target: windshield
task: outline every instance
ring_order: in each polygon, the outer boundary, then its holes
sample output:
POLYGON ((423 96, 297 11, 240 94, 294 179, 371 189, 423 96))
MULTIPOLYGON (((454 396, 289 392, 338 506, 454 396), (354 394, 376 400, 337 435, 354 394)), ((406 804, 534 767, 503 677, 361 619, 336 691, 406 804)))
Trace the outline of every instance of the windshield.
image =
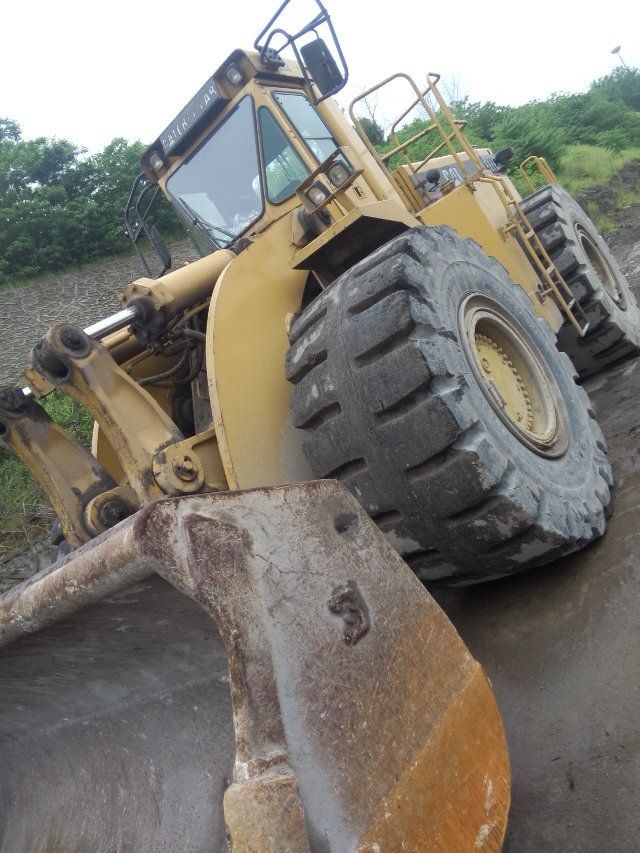
POLYGON ((226 119, 182 165, 167 179, 167 191, 186 211, 191 221, 195 220, 216 244, 222 246, 230 244, 262 215, 263 200, 252 99, 247 95, 226 119))

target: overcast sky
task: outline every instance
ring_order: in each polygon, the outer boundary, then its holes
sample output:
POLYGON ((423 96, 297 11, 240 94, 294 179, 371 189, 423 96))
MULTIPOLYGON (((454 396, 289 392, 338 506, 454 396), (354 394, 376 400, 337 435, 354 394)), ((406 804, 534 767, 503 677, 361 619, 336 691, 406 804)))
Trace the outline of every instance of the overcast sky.
MULTIPOLYGON (((66 138, 95 152, 116 136, 151 142, 235 47, 249 47, 279 0, 186 0, 168 3, 161 0, 110 0, 101 4, 63 0, 48 2, 16 0, 3 5, 0 62, 0 113, 18 121, 26 138, 42 135, 66 138)), ((591 80, 610 72, 618 64, 610 49, 621 43, 621 55, 629 66, 640 66, 640 4, 635 0, 609 0, 605 3, 586 0, 539 0, 532 4, 459 0, 450 3, 409 0, 380 4, 358 0, 326 0, 349 64, 351 81, 339 99, 346 106, 349 97, 393 72, 403 69, 419 77, 428 71, 439 71, 456 92, 475 99, 515 105, 560 91, 583 91, 591 80)), ((378 113, 391 120, 392 107, 382 101, 378 113)), ((304 11, 309 0, 291 0, 304 11)))

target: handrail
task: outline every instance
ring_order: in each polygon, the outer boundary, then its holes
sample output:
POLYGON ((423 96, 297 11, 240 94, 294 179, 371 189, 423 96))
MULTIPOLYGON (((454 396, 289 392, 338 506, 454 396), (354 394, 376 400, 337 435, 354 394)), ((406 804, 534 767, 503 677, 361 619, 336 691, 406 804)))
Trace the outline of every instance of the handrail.
POLYGON ((404 142, 399 144, 397 147, 382 155, 384 163, 401 150, 405 150, 415 142, 422 138, 428 133, 436 127, 432 124, 428 126, 428 127, 404 142))
POLYGON ((125 206, 124 217, 125 229, 144 268, 147 275, 151 278, 161 277, 168 269, 164 259, 158 251, 156 243, 152 236, 150 227, 147 220, 159 194, 159 186, 151 183, 143 171, 135 178, 125 206), (144 254, 139 245, 142 235, 146 236, 163 266, 158 276, 154 275, 144 254))
MULTIPOLYGON (((418 173, 434 155, 445 148, 460 170, 462 175, 467 175, 466 182, 472 177, 463 166, 459 152, 453 144, 454 140, 477 169, 472 174, 484 171, 484 165, 479 156, 463 132, 466 122, 456 118, 437 89, 437 85, 441 75, 430 71, 426 76, 427 87, 424 91, 420 90, 411 76, 403 72, 397 72, 359 94, 349 105, 349 115, 364 143, 380 165, 387 167, 387 162, 396 154, 401 154, 405 165, 420 186, 421 182, 418 173), (391 151, 380 155, 371 143, 355 113, 355 105, 396 79, 403 79, 409 84, 415 96, 412 102, 394 122, 391 128, 390 135, 395 144, 391 151), (398 125, 420 104, 429 118, 429 125, 404 142, 400 142, 397 135, 398 125), (441 141, 423 161, 416 167, 408 155, 408 148, 417 141, 434 131, 438 133, 441 141), (452 129, 448 133, 438 115, 426 99, 430 93, 438 104, 440 113, 452 129)), ((432 200, 428 191, 424 190, 428 201, 432 200)))
POLYGON ((280 57, 281 52, 288 47, 292 49, 303 76, 305 88, 310 99, 317 104, 334 95, 345 86, 349 78, 349 69, 329 13, 321 0, 314 0, 319 10, 316 15, 297 32, 292 34, 280 27, 271 28, 289 5, 292 0, 284 0, 266 25, 255 39, 254 48, 260 53, 261 61, 267 65, 284 65, 283 61, 280 57), (318 37, 316 29, 326 24, 328 28, 341 65, 341 81, 328 91, 324 92, 319 99, 315 93, 312 80, 309 75, 297 43, 300 38, 312 32, 318 37), (276 48, 271 47, 272 40, 278 35, 283 37, 284 41, 276 48), (261 40, 266 34, 266 39, 262 45, 261 40))
POLYGON ((545 158, 535 155, 531 155, 520 164, 519 169, 521 175, 533 193, 537 190, 525 168, 528 163, 533 163, 546 184, 559 182, 545 158))
POLYGON ((580 305, 566 281, 555 265, 526 216, 518 200, 505 180, 499 175, 484 174, 476 179, 480 182, 491 184, 495 190, 506 211, 509 225, 502 229, 503 235, 515 231, 520 241, 540 279, 538 294, 542 302, 547 295, 551 294, 576 330, 580 337, 584 337, 589 328, 589 324, 580 305), (580 323, 574 312, 576 311, 583 316, 583 324, 580 323))
MULTIPOLYGON (((464 132, 466 122, 456 118, 437 88, 440 75, 431 72, 426 76, 427 88, 422 92, 409 75, 399 72, 371 87, 353 99, 349 107, 349 115, 364 143, 380 165, 387 170, 387 161, 397 154, 401 154, 406 168, 417 184, 417 190, 428 204, 440 197, 429 192, 419 174, 426 164, 445 148, 458 168, 464 184, 473 192, 477 183, 485 183, 493 187, 505 211, 508 224, 500 229, 505 238, 509 233, 517 237, 539 278, 538 295, 541 301, 551 294, 580 336, 584 336, 589 327, 586 317, 569 286, 549 256, 531 225, 505 177, 487 172, 486 166, 464 132), (367 136, 355 113, 355 105, 395 79, 405 79, 416 94, 413 102, 393 123, 390 134, 395 146, 383 155, 379 155, 367 136), (400 142, 397 135, 399 125, 418 104, 422 106, 430 122, 428 126, 404 142, 400 142), (433 131, 439 133, 440 141, 421 163, 412 163, 407 154, 409 146, 433 131), (475 168, 469 173, 461 158, 464 154, 475 168), (437 105, 437 112, 425 98, 432 95, 437 105), (450 133, 445 127, 445 123, 451 128, 450 133), (581 315, 581 322, 576 315, 581 315)), ((532 161, 547 182, 556 182, 556 177, 544 158, 533 156, 522 162, 520 169, 533 191, 533 186, 523 167, 532 161)), ((412 200, 408 191, 400 177, 392 171, 391 176, 410 203, 418 204, 418 197, 412 200)), ((420 208, 416 206, 414 211, 419 214, 420 208)))

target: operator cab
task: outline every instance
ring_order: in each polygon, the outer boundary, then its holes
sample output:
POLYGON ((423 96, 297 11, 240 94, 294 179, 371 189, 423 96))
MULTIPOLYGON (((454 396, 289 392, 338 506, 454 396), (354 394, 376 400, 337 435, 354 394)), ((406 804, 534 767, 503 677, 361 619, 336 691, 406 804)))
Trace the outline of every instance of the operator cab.
POLYGON ((286 1, 256 39, 255 51, 235 50, 145 152, 141 160, 142 172, 135 181, 125 212, 125 225, 149 276, 151 269, 139 243, 144 235, 163 261, 162 275, 170 265, 170 257, 156 228, 148 222, 160 190, 166 197, 202 256, 222 247, 240 248, 239 239, 263 228, 301 203, 295 191, 339 145, 315 107, 346 84, 348 72, 328 14, 318 0, 319 14, 294 35, 273 26, 290 0, 286 1), (315 30, 327 23, 342 67, 338 66, 331 52, 315 30), (296 62, 283 59, 280 52, 288 47, 294 51, 296 62), (311 35, 312 40, 300 45, 301 37, 311 35))
POLYGON ((268 92, 246 93, 225 116, 169 175, 164 183, 164 191, 187 226, 195 225, 198 231, 208 239, 208 250, 230 246, 264 216, 266 206, 277 207, 294 197, 298 187, 312 172, 311 157, 318 165, 336 150, 338 144, 303 91, 273 89, 268 92), (308 149, 306 158, 293 143, 289 128, 295 128, 296 135, 308 149))

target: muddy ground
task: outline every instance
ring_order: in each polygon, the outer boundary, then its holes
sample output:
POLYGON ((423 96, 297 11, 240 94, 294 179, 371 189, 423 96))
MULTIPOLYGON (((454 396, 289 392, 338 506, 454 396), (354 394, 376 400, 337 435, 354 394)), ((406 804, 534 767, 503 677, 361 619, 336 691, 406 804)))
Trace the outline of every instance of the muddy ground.
MULTIPOLYGON (((0 327, 2 331, 0 342, 0 386, 9 385, 17 381, 25 368, 28 356, 35 343, 51 325, 63 321, 85 326, 98 319, 108 316, 117 310, 117 296, 128 283, 144 275, 140 261, 135 254, 54 274, 39 281, 0 292, 0 327)), ((174 268, 195 259, 196 255, 190 240, 184 239, 170 244, 174 268)))
POLYGON ((634 204, 618 212, 617 218, 618 222, 616 230, 610 234, 606 235, 605 239, 618 261, 622 269, 633 288, 637 298, 640 298, 640 204, 634 204))
POLYGON ((640 395, 640 359, 636 358, 602 373, 586 383, 606 439, 614 475, 613 513, 604 537, 582 551, 546 566, 506 579, 461 590, 442 591, 437 598, 476 659, 483 665, 494 689, 506 731, 511 763, 511 808, 504 853, 603 853, 635 853, 639 850, 640 734, 637 711, 640 706, 640 646, 638 633, 640 606, 640 437, 637 402, 640 395))
POLYGON ((640 216, 640 204, 634 204, 620 208, 616 201, 618 191, 622 189, 640 190, 640 160, 634 160, 622 167, 606 185, 591 188, 581 193, 577 199, 584 208, 589 210, 592 216, 595 211, 610 218, 615 224, 615 230, 605 236, 605 240, 614 254, 637 295, 640 291, 640 216))

